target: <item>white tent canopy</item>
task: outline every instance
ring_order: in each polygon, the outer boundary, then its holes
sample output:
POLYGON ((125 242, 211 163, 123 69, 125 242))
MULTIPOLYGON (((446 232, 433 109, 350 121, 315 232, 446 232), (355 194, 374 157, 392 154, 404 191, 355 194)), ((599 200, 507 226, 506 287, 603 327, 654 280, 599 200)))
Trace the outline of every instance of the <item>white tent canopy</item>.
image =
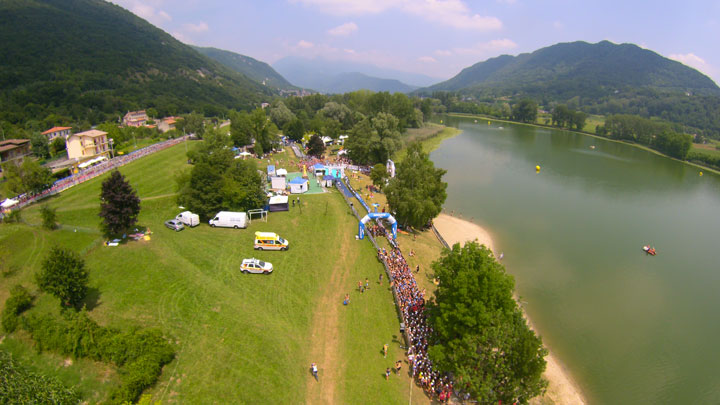
POLYGON ((77 166, 82 169, 95 164, 107 159, 105 156, 102 156, 95 158, 82 163, 77 166))
POLYGON ((287 174, 288 174, 286 169, 277 169, 276 171, 276 175, 279 176, 287 176, 287 174))
POLYGON ((11 198, 9 198, 4 201, 0 205, 3 208, 8 208, 18 204, 18 201, 11 198))

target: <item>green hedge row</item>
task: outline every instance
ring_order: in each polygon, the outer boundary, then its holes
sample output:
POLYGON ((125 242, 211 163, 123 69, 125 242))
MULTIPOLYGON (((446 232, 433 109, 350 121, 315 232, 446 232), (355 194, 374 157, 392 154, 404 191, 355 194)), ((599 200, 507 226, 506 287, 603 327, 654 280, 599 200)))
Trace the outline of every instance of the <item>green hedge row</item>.
POLYGON ((32 315, 24 318, 24 327, 30 332, 40 351, 48 350, 55 351, 78 358, 86 358, 118 365, 122 383, 111 395, 111 401, 117 403, 137 400, 144 389, 154 384, 162 371, 162 367, 173 359, 175 354, 174 349, 157 329, 143 329, 135 328, 124 330, 100 326, 88 317, 85 309, 79 312, 63 310, 63 319, 58 319, 48 315, 32 315))
POLYGON ((29 309, 32 303, 32 297, 26 289, 20 285, 17 285, 11 289, 11 296, 5 301, 5 305, 2 314, 2 326, 5 331, 9 333, 14 332, 19 324, 19 314, 28 309, 29 309))
POLYGON ((73 389, 65 387, 60 381, 55 378, 49 377, 27 370, 15 361, 10 354, 0 350, 0 404, 76 404, 80 402, 80 397, 73 389))

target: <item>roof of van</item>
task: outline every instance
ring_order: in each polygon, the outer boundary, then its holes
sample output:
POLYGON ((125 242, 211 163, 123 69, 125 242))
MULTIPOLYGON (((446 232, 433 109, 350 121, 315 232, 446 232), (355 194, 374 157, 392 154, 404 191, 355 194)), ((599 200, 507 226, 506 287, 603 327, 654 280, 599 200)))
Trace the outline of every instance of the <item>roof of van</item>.
POLYGON ((272 232, 261 232, 257 231, 259 232, 255 232, 255 236, 258 237, 276 237, 277 235, 276 233, 272 232))

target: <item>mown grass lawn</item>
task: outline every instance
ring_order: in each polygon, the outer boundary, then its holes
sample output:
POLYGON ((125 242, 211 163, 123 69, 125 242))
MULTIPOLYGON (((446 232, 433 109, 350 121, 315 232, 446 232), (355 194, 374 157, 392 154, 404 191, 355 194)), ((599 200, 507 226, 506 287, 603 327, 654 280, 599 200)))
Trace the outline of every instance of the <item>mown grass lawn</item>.
MULTIPOLYGON (((116 247, 105 247, 99 229, 99 194, 102 177, 77 186, 43 203, 58 208, 58 219, 63 228, 52 232, 40 228, 39 204, 23 210, 24 224, 0 225, 0 246, 9 252, 9 264, 17 270, 0 282, 0 305, 4 305, 10 287, 20 282, 38 295, 30 312, 58 312, 58 303, 52 296, 39 294, 32 280, 48 250, 55 243, 83 253, 90 273, 90 292, 87 302, 90 316, 101 324, 124 328, 135 326, 160 328, 176 344, 177 358, 165 367, 158 383, 148 391, 154 399, 169 403, 305 403, 312 383, 308 369, 313 347, 326 343, 312 328, 332 309, 322 305, 325 299, 340 308, 333 327, 337 340, 333 364, 320 364, 321 383, 332 385, 337 403, 406 403, 409 392, 407 385, 397 378, 385 382, 381 371, 403 355, 398 343, 393 343, 387 360, 378 354, 381 347, 398 335, 399 323, 387 284, 360 295, 355 289, 358 279, 375 281, 382 270, 370 242, 355 240, 357 222, 337 191, 302 197, 303 207, 269 215, 267 222, 255 221, 245 230, 210 228, 207 224, 175 233, 161 224, 179 212, 174 195, 174 175, 188 168, 183 143, 120 168, 143 200, 139 223, 152 229, 151 241, 132 242, 116 247), (275 231, 291 242, 288 252, 258 252, 251 249, 254 231, 275 231), (276 270, 269 276, 241 274, 238 269, 242 258, 255 257, 272 262, 276 270), (330 381, 321 379, 331 366, 338 377, 330 381), (342 299, 347 292, 352 296, 352 305, 343 308, 342 299), (338 271, 343 277, 332 277, 338 271)), ((39 355, 30 350, 32 341, 20 331, 4 338, 0 346, 44 373, 58 375, 66 384, 76 386, 88 402, 102 401, 118 379, 113 367, 84 360, 69 362, 51 353, 39 355)))

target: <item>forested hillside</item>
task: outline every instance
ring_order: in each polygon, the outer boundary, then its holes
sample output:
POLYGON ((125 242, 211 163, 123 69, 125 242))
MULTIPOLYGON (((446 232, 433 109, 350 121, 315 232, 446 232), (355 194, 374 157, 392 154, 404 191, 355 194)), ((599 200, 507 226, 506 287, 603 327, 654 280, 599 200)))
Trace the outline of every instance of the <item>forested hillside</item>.
POLYGON ((17 126, 45 128, 54 125, 85 121, 91 123, 114 119, 128 110, 154 107, 161 115, 187 112, 193 110, 214 116, 230 108, 249 108, 270 97, 270 90, 198 53, 190 47, 119 6, 99 0, 3 0, 0 5, 0 122, 5 121, 4 127, 17 126))
POLYGON ((228 51, 210 47, 200 47, 192 46, 196 51, 212 59, 237 72, 241 73, 259 83, 272 87, 280 89, 291 89, 295 87, 269 65, 266 63, 244 55, 228 51))
POLYGON ((720 135, 720 89, 711 79, 699 72, 680 63, 663 57, 652 51, 630 44, 616 44, 604 41, 596 44, 583 42, 563 43, 540 49, 532 53, 515 56, 505 55, 479 63, 465 69, 452 79, 419 91, 427 95, 437 91, 454 91, 481 101, 507 97, 518 99, 530 97, 548 110, 558 103, 566 103, 572 108, 579 108, 589 113, 602 114, 634 114, 646 117, 657 117, 682 124, 716 137, 720 135))

